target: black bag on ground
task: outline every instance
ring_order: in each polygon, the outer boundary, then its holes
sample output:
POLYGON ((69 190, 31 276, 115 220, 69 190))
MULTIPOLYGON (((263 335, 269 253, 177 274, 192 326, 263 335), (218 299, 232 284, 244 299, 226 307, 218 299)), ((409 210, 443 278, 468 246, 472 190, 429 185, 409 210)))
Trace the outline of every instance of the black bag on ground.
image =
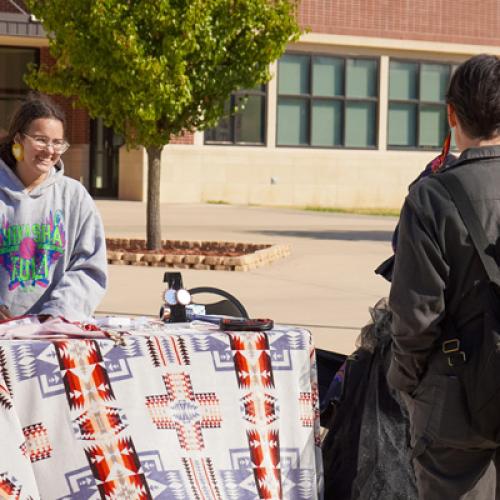
POLYGON ((315 350, 317 367, 319 400, 320 410, 320 422, 322 427, 326 427, 331 417, 333 411, 335 411, 335 394, 333 394, 334 386, 333 382, 337 374, 346 360, 347 356, 342 354, 317 348, 315 350))
POLYGON ((483 331, 474 332, 474 338, 461 339, 458 332, 446 329, 442 350, 448 358, 448 362, 454 369, 462 384, 464 391, 472 427, 482 436, 492 441, 500 442, 500 275, 500 271, 494 257, 485 252, 490 245, 476 213, 460 181, 453 172, 448 171, 445 175, 437 175, 433 177, 446 188, 457 208, 488 276, 488 299, 485 304, 485 310, 483 320, 483 331))
POLYGON ((325 499, 330 500, 413 500, 417 498, 415 478, 410 459, 408 414, 398 392, 389 387, 386 380, 386 373, 390 358, 390 314, 384 299, 370 310, 374 322, 362 330, 358 343, 359 348, 347 359, 346 364, 343 395, 329 426, 329 430, 322 444, 325 482, 325 499))
POLYGON ((365 397, 368 387, 367 382, 372 362, 372 355, 367 351, 358 350, 347 359, 342 399, 331 416, 331 422, 327 424, 328 432, 322 444, 322 449, 325 485, 325 499, 332 500, 350 500, 353 483, 357 473, 359 442, 365 397))

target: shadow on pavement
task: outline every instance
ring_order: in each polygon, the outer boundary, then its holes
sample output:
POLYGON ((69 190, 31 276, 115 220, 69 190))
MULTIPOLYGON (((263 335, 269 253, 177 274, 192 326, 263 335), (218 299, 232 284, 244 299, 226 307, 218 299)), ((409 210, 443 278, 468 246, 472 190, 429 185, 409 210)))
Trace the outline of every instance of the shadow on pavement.
POLYGON ((325 231, 311 230, 261 230, 259 231, 248 231, 248 233, 259 234, 270 236, 283 236, 322 240, 333 240, 356 241, 391 241, 393 232, 391 231, 375 231, 371 230, 367 231, 359 230, 350 231, 342 230, 329 230, 325 231))

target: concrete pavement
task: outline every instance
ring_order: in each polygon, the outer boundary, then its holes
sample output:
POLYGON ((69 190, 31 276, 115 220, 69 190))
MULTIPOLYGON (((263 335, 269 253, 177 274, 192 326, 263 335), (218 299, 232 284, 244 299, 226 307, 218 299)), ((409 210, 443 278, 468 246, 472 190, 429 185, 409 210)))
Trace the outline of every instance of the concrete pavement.
MULTIPOLYGON (((313 333, 315 344, 320 347, 346 353, 353 352, 355 339, 361 327, 369 321, 369 308, 380 298, 388 294, 389 284, 373 273, 373 269, 391 253, 390 239, 397 220, 392 217, 364 216, 319 212, 309 212, 292 209, 202 204, 163 204, 161 208, 162 234, 163 239, 206 240, 288 244, 291 248, 291 255, 268 266, 244 272, 181 270, 185 287, 213 286, 225 289, 240 299, 252 317, 270 317, 276 322, 304 326, 313 333)), ((164 268, 125 266, 109 266, 109 286, 107 294, 97 310, 101 313, 156 315, 161 304, 164 268)), ((110 200, 98 200, 97 204, 103 218, 107 236, 145 237, 146 205, 142 203, 110 200)))

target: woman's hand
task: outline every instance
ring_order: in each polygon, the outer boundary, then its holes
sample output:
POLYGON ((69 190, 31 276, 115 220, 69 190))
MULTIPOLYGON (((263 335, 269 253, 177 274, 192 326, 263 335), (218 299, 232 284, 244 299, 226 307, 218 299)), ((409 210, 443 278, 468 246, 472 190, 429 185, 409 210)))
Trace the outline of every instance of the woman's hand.
POLYGON ((12 318, 13 316, 9 309, 5 304, 1 304, 0 307, 0 320, 6 320, 12 318))

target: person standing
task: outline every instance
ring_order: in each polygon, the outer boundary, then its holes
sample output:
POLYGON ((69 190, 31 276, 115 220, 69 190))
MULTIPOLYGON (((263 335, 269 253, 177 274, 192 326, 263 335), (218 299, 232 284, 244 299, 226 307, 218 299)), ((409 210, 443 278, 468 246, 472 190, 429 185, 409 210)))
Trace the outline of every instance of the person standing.
POLYGON ((0 145, 0 320, 26 314, 40 314, 63 317, 69 320, 82 320, 90 316, 104 295, 107 281, 107 266, 105 240, 103 225, 93 200, 80 182, 65 176, 61 156, 70 147, 65 138, 65 119, 61 110, 47 97, 32 93, 22 104, 12 118, 7 136, 0 145))
POLYGON ((457 334, 474 346, 474 336, 481 332, 488 302, 486 273, 455 205, 447 191, 434 177, 452 172, 459 179, 472 203, 491 244, 489 249, 497 259, 500 241, 500 61, 497 57, 483 54, 471 58, 460 65, 451 78, 446 97, 449 126, 454 129, 455 142, 461 154, 451 165, 413 185, 402 208, 389 303, 392 314, 392 357, 387 376, 389 384, 401 392, 409 411, 412 455, 420 499, 485 499, 500 498, 496 468, 500 463, 498 451, 500 443, 485 439, 472 428, 461 384, 442 351, 443 334, 450 325, 457 329, 457 334))

